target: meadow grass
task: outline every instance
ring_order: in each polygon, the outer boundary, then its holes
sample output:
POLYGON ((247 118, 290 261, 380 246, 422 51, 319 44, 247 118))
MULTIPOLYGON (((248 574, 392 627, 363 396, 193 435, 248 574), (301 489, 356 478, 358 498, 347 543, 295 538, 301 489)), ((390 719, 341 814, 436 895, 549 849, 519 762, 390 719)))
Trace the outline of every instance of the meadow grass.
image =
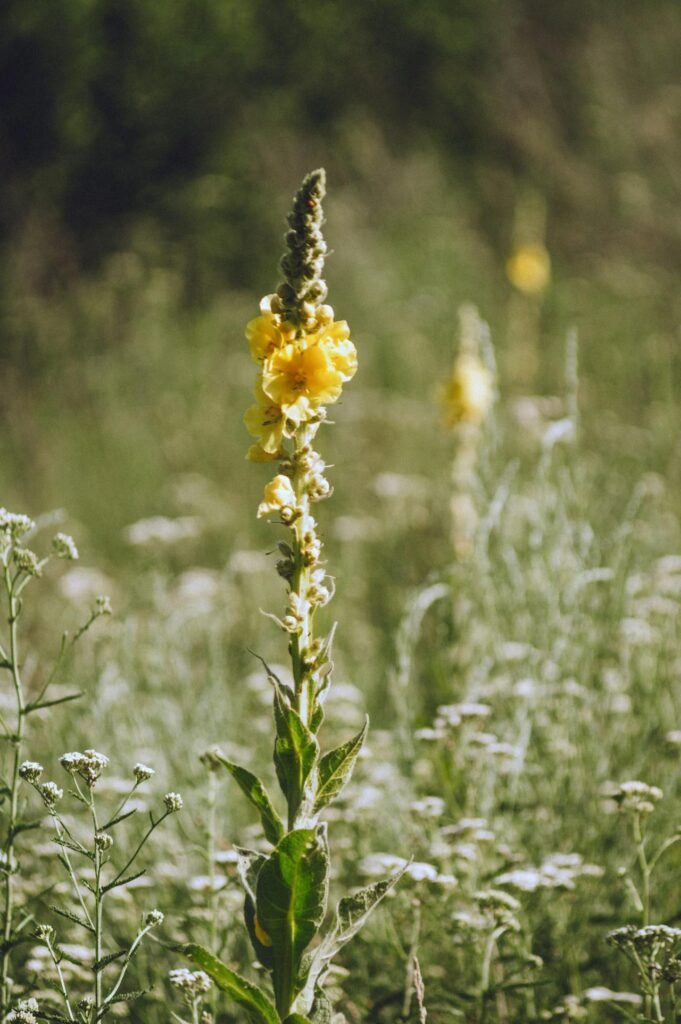
MULTIPOLYGON (((335 859, 331 893, 371 883, 412 861, 397 890, 344 952, 331 977, 330 995, 350 1023, 429 1019, 435 1021, 672 1019, 677 934, 605 939, 618 926, 678 925, 678 847, 660 857, 644 908, 645 868, 621 784, 638 779, 665 792, 644 817, 650 855, 678 828, 680 562, 679 558, 675 304, 660 285, 631 293, 632 267, 556 267, 539 311, 536 373, 517 365, 503 262, 483 241, 463 200, 447 192, 436 165, 398 168, 389 195, 369 209, 361 194, 341 190, 328 204, 334 306, 351 314, 362 370, 334 411, 324 450, 336 491, 324 538, 336 581, 336 683, 328 699, 325 745, 341 744, 371 714, 371 737, 343 799, 327 816, 335 859), (496 343, 500 397, 482 427, 470 496, 476 519, 473 551, 458 558, 450 540, 451 465, 458 441, 441 428, 436 389, 447 380, 458 338, 458 306, 475 301, 496 343), (564 372, 566 336, 576 322, 580 337, 579 421, 571 434, 554 426, 575 414, 564 372), (645 975, 634 961, 643 948, 657 968, 645 975)), ((30 338, 44 365, 7 392, 7 430, 1 439, 3 504, 18 511, 66 508, 53 527, 74 533, 82 560, 40 580, 41 598, 24 611, 27 688, 37 687, 65 629, 85 620, 96 595, 110 593, 115 614, 84 635, 65 681, 87 694, 79 704, 36 714, 26 740, 26 756, 64 786, 58 759, 64 752, 101 748, 121 773, 104 772, 96 790, 114 803, 137 762, 154 766, 150 800, 181 791, 185 808, 152 838, 142 877, 110 903, 110 950, 125 948, 152 906, 166 916, 126 971, 130 989, 150 989, 138 1003, 112 1005, 111 1014, 150 1024, 168 1020, 169 1001, 179 1016, 214 1012, 218 1021, 242 1020, 234 1008, 180 973, 186 964, 170 947, 189 941, 209 945, 221 958, 258 978, 243 926, 233 843, 253 845, 253 818, 203 755, 216 743, 230 760, 261 766, 271 755, 270 689, 253 649, 283 673, 280 638, 256 609, 271 608, 275 541, 254 515, 267 474, 242 462, 247 437, 241 423, 253 372, 241 336, 253 297, 227 294, 201 312, 180 307, 177 277, 128 253, 112 262, 105 276, 58 300, 17 295, 13 337, 30 338)), ((49 831, 22 837, 20 893, 28 897, 38 876, 66 895, 49 831)), ((29 943, 16 953, 16 998, 42 997, 53 978, 29 943)), ((58 926, 75 997, 86 983, 77 942, 62 919, 58 926)), ((44 908, 52 898, 27 904, 37 923, 57 925, 44 908)))

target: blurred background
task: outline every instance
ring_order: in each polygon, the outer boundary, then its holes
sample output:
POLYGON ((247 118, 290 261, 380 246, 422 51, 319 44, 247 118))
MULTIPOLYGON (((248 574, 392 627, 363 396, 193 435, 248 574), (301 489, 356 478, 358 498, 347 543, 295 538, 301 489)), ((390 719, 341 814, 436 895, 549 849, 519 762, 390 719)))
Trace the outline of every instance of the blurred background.
MULTIPOLYGON (((241 423, 252 383, 242 332, 260 296, 276 286, 283 220, 301 176, 316 165, 327 167, 330 302, 352 323, 362 369, 337 418, 344 419, 336 482, 356 507, 373 501, 368 482, 380 471, 409 472, 419 467, 424 445, 446 459, 449 442, 440 429, 434 391, 451 364, 459 304, 473 301, 492 328, 504 398, 556 391, 562 386, 566 331, 579 329, 584 448, 619 466, 661 473, 677 489, 681 472, 675 394, 679 379, 681 228, 681 85, 678 70, 681 11, 675 0, 540 3, 536 0, 345 0, 278 0, 180 0, 164 5, 141 0, 6 0, 0 13, 1 295, 0 374, 2 503, 32 512, 64 507, 88 554, 123 566, 140 560, 124 529, 143 517, 201 514, 203 527, 190 556, 222 565, 227 557, 225 526, 237 546, 252 537, 252 510, 265 475, 241 463, 248 439, 241 423), (524 243, 545 247, 551 260, 550 278, 535 287, 513 280, 508 258, 524 243)), ((433 562, 427 550, 415 579, 433 562)))
MULTIPOLYGON (((563 900, 528 896, 538 950, 554 974, 541 1006, 589 984, 632 984, 609 960, 603 932, 626 918, 618 875, 626 844, 600 798, 608 781, 639 777, 666 789, 669 833, 678 823, 679 774, 681 385, 681 5, 675 0, 174 0, 4 0, 0 5, 0 505, 74 534, 82 560, 44 573, 23 619, 30 636, 24 679, 37 690, 64 628, 74 632, 97 594, 110 594, 115 615, 89 632, 62 682, 87 692, 76 713, 60 708, 31 735, 30 754, 50 766, 63 751, 92 746, 109 754, 119 770, 139 759, 157 768, 159 785, 185 794, 183 836, 157 855, 158 904, 169 916, 169 933, 206 939, 206 866, 193 841, 213 815, 198 754, 215 741, 249 767, 269 759, 270 691, 250 648, 284 671, 285 641, 257 609, 281 613, 285 592, 269 558, 280 534, 254 515, 271 468, 244 462, 250 440, 242 422, 255 380, 243 333, 262 296, 276 288, 286 212, 304 173, 325 166, 329 302, 352 329, 360 367, 318 438, 336 492, 318 512, 337 594, 323 625, 338 617, 335 686, 323 743, 360 728, 364 706, 372 714, 371 746, 352 797, 332 826, 345 843, 340 877, 356 884, 360 859, 382 849, 434 863, 463 879, 450 910, 513 863, 537 864, 556 850, 607 866, 609 882, 563 900), (489 325, 499 396, 461 473, 461 442, 444 428, 439 397, 452 373, 462 304, 473 304, 489 325), (475 557, 460 556, 452 542, 452 461, 477 529, 475 557), (452 846, 461 816, 495 826, 499 849, 481 827, 480 847, 452 846), (442 709, 494 729, 451 739, 442 709), (433 806, 451 832, 436 830, 433 806)), ((440 889, 424 903, 424 971, 430 1004, 465 1006, 477 972, 468 933, 453 946, 440 889)), ((351 1021, 392 1021, 382 1001, 403 984, 393 933, 379 922, 378 941, 354 946, 351 1021)), ((217 848, 222 855, 253 820, 227 785, 221 787, 217 848)), ((678 862, 670 859, 658 919, 678 923, 678 862)), ((145 1022, 168 1020, 160 986, 138 1013, 145 1022)), ((227 915, 225 948, 233 958, 250 957, 227 915)), ((408 903, 396 932, 413 933, 408 903)))

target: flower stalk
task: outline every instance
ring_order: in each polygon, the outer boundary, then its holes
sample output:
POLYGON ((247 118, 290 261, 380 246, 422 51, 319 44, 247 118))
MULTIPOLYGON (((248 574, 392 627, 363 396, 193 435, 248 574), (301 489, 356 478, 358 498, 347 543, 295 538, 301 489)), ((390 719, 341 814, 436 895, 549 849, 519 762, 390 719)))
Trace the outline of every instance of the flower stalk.
POLYGON ((264 834, 273 851, 239 850, 239 871, 245 894, 244 919, 256 957, 271 978, 271 996, 218 960, 213 953, 192 943, 181 950, 260 1024, 316 1024, 329 1020, 331 1007, 324 990, 324 979, 335 954, 357 932, 373 908, 395 883, 397 875, 340 901, 331 930, 308 952, 326 916, 329 879, 329 855, 326 825, 320 820, 324 808, 336 797, 350 777, 368 727, 339 747, 322 755, 318 735, 324 719, 323 702, 331 682, 333 629, 325 636, 316 634, 317 612, 332 600, 334 584, 325 567, 314 507, 332 493, 323 459, 315 447, 317 432, 326 419, 326 408, 337 401, 357 370, 357 356, 346 321, 335 321, 333 309, 324 303, 328 289, 322 277, 326 247, 322 234, 325 173, 319 169, 306 177, 294 199, 281 264, 284 279, 275 292, 261 300, 259 316, 247 325, 246 335, 256 367, 255 404, 246 412, 245 424, 255 440, 246 457, 257 463, 278 462, 278 471, 265 487, 257 517, 271 516, 288 531, 288 539, 279 543, 278 573, 287 585, 286 607, 281 617, 267 613, 287 636, 292 683, 283 682, 267 669, 272 688, 275 731, 274 768, 288 810, 283 821, 259 777, 214 750, 212 757, 228 771, 259 814, 264 834))

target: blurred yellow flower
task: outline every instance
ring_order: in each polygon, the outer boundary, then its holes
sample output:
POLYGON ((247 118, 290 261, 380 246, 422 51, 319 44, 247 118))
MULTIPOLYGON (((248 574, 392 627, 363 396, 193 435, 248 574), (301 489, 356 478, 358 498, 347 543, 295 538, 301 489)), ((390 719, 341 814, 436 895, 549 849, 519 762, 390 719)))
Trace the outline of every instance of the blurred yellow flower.
POLYGON ((538 294, 545 289, 550 280, 551 272, 551 266, 550 255, 543 244, 536 242, 521 245, 515 250, 507 262, 506 267, 507 276, 514 287, 526 294, 538 294))
POLYGON ((474 354, 462 353, 456 360, 452 374, 445 390, 443 404, 444 408, 445 426, 454 427, 463 423, 478 424, 482 422, 493 404, 494 394, 492 372, 474 354))
POLYGON ((280 511, 283 507, 296 508, 296 496, 292 486, 290 478, 282 474, 278 474, 264 488, 263 500, 258 507, 257 517, 261 517, 275 511, 280 511))
POLYGON ((348 378, 334 365, 333 354, 326 345, 314 343, 307 346, 290 342, 274 352, 264 363, 262 387, 269 399, 280 407, 285 417, 297 425, 303 422, 321 405, 335 402, 341 394, 343 381, 348 378))

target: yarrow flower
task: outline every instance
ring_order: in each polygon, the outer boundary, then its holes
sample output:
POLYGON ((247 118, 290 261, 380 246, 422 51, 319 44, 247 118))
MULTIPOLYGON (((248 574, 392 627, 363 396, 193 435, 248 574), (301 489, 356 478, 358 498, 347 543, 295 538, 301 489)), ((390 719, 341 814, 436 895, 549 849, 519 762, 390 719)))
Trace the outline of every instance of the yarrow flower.
POLYGON ((48 809, 53 809, 57 802, 63 798, 63 790, 52 781, 48 781, 39 785, 39 792, 45 804, 48 809))
POLYGON ((179 793, 173 792, 168 792, 163 798, 166 809, 168 813, 173 813, 182 809, 183 805, 183 798, 179 793))
POLYGON ((71 775, 79 774, 91 789, 109 762, 109 758, 93 749, 86 749, 84 753, 72 752, 65 754, 59 759, 62 766, 71 775))
POLYGON ((9 535, 15 540, 20 538, 32 530, 35 526, 35 522, 27 516, 23 514, 12 513, 4 508, 0 508, 0 531, 9 535))
POLYGON ((622 783, 614 794, 614 798, 623 812, 645 815, 652 813, 655 805, 663 796, 662 790, 658 787, 649 785, 639 780, 633 780, 622 783))
POLYGON ((37 784, 44 770, 42 765, 36 762, 24 761, 19 768, 19 774, 22 779, 32 784, 37 784))
POLYGON ((36 999, 28 999, 20 1002, 17 1007, 8 1014, 5 1020, 8 1024, 38 1024, 38 1020, 35 1014, 39 1008, 36 999))
POLYGON ((53 539, 52 545, 54 552, 58 558, 69 560, 78 560, 79 556, 78 550, 72 537, 71 536, 60 532, 53 539))
POLYGON ((141 763, 137 763, 133 769, 133 774, 137 783, 140 784, 150 779, 155 774, 155 770, 141 763))
POLYGON ((210 979, 206 973, 202 971, 191 971, 186 968, 179 968, 170 971, 168 977, 172 986, 178 990, 187 998, 192 1001, 197 997, 206 994, 210 989, 211 983, 210 979))

